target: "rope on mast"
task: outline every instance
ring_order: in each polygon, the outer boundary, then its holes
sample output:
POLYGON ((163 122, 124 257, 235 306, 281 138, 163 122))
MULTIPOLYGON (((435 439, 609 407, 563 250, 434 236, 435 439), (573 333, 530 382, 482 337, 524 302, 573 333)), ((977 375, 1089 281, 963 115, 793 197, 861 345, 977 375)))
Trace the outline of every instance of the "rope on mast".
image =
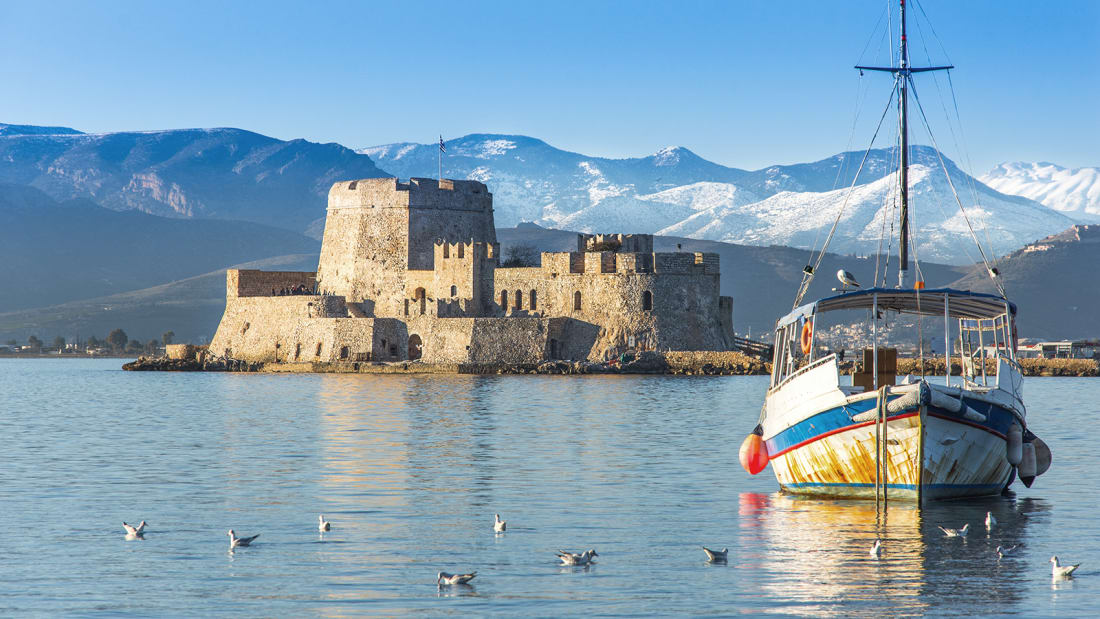
POLYGON ((931 130, 930 125, 924 111, 913 80, 908 80, 913 92, 922 120, 935 149, 942 169, 958 205, 959 209, 965 220, 972 238, 981 256, 988 275, 1000 293, 1002 297, 1006 297, 1005 289, 998 278, 977 236, 970 219, 963 205, 943 159, 942 153, 931 130))
POLYGON ((895 75, 895 82, 875 132, 868 147, 865 152, 836 218, 833 223, 825 242, 812 266, 808 265, 803 269, 803 276, 792 309, 797 308, 807 291, 819 267, 853 192, 861 172, 868 158, 886 115, 889 111, 898 87, 899 81, 895 75))

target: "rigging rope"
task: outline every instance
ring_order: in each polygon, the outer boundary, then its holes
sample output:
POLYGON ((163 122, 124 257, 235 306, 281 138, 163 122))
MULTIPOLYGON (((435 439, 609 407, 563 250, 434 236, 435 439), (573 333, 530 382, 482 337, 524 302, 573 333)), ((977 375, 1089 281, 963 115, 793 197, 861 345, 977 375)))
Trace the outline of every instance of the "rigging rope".
POLYGON ((823 246, 818 255, 814 264, 806 267, 803 272, 803 277, 795 300, 792 309, 797 308, 805 294, 819 267, 838 225, 850 198, 860 174, 865 164, 886 116, 890 109, 898 89, 898 79, 896 78, 885 108, 881 116, 870 144, 865 152, 840 209, 823 246))
POLYGON ((935 149, 940 163, 960 210, 966 222, 972 238, 980 254, 988 275, 1000 293, 1002 297, 1006 296, 1004 287, 996 276, 988 258, 975 232, 972 224, 968 216, 948 171, 941 152, 932 132, 913 80, 908 78, 909 84, 926 130, 935 149))

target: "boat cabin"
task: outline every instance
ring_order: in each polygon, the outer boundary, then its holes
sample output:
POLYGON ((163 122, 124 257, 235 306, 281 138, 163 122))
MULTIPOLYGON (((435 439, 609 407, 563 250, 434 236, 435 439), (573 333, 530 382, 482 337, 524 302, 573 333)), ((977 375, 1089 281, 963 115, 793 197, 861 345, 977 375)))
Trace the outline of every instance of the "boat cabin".
MULTIPOLYGON (((905 351, 923 362, 927 360, 930 375, 935 356, 928 336, 934 333, 947 353, 945 385, 952 385, 952 363, 958 362, 962 375, 954 377, 959 386, 980 390, 996 387, 1003 363, 1013 370, 1003 373, 1015 383, 1020 375, 1017 363, 1016 306, 1000 296, 952 289, 903 289, 872 288, 832 296, 798 307, 777 322, 770 392, 794 378, 826 363, 839 364, 850 344, 858 346, 862 353, 862 362, 853 368, 850 385, 837 385, 848 394, 873 391, 898 381, 898 348, 883 346, 887 336, 881 325, 895 315, 895 324, 907 320, 901 316, 912 316, 916 322, 915 345, 905 351), (831 336, 831 342, 824 342, 818 330, 824 327, 820 314, 858 310, 865 318, 854 333, 851 328, 831 336), (851 340, 838 344, 839 339, 851 340)), ((1018 386, 1014 384, 1009 390, 1015 392, 1018 386)))

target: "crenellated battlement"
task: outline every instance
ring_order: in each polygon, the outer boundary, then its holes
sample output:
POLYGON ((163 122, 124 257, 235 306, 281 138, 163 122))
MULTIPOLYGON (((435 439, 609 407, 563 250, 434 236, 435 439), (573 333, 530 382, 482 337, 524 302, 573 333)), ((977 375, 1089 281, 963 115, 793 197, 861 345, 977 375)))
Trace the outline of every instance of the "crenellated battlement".
POLYGON ((464 260, 469 261, 480 260, 497 261, 500 252, 499 243, 491 243, 470 241, 453 243, 446 240, 437 238, 434 245, 434 264, 438 267, 448 261, 464 260))
POLYGON ((492 212, 492 197, 486 186, 479 181, 467 180, 412 178, 405 182, 395 177, 382 177, 337 182, 332 185, 329 192, 328 210, 349 209, 385 209, 389 208, 410 209, 437 209, 492 212))
POLYGON ((616 233, 614 234, 578 234, 578 252, 607 251, 613 251, 621 253, 653 253, 653 234, 626 234, 616 233))

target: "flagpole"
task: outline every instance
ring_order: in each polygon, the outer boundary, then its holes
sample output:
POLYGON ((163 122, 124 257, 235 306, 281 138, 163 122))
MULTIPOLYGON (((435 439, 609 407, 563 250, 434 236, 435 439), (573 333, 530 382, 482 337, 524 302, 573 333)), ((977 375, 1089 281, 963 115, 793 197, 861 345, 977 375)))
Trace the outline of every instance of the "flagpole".
POLYGON ((442 167, 441 162, 442 156, 444 149, 444 145, 443 140, 441 134, 440 135, 439 149, 438 156, 438 181, 441 182, 442 178, 442 167))

